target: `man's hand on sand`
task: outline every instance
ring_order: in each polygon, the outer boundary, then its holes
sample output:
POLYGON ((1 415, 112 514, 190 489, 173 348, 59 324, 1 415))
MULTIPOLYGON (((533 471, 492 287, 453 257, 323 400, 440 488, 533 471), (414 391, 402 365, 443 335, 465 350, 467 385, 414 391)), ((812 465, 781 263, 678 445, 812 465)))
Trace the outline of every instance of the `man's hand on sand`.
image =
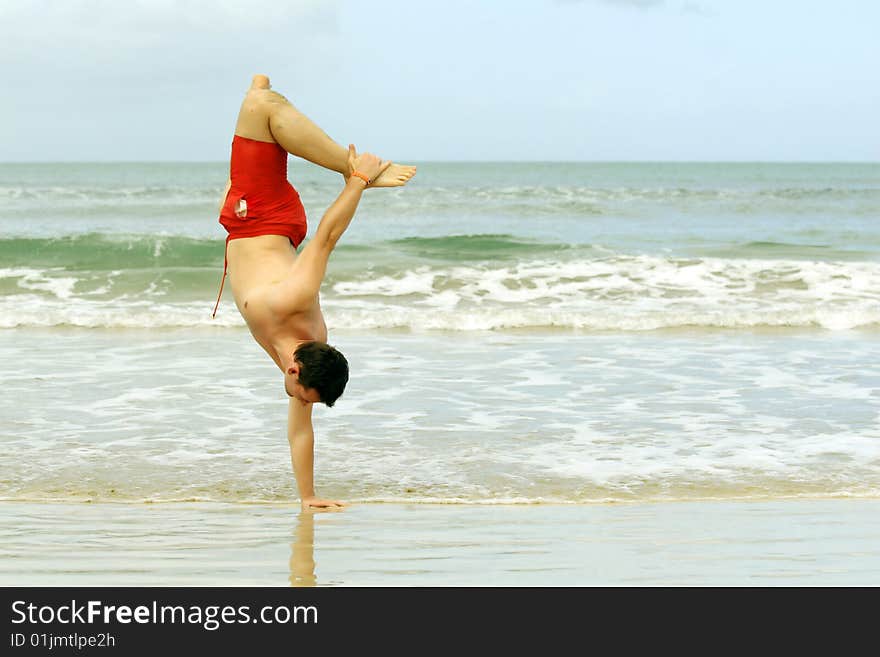
POLYGON ((327 500, 315 497, 302 498, 302 510, 317 509, 324 509, 328 510, 335 509, 341 509, 347 506, 347 504, 343 502, 335 500, 327 500))

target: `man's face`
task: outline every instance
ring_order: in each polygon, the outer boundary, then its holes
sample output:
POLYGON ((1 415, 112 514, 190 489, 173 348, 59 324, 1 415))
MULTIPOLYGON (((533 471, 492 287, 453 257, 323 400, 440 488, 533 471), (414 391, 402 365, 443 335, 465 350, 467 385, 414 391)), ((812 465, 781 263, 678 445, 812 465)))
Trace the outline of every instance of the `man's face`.
POLYGON ((284 377, 284 385, 286 394, 291 398, 299 401, 302 405, 306 405, 310 403, 318 403, 321 401, 319 393, 314 388, 307 388, 298 381, 299 369, 295 365, 284 377))

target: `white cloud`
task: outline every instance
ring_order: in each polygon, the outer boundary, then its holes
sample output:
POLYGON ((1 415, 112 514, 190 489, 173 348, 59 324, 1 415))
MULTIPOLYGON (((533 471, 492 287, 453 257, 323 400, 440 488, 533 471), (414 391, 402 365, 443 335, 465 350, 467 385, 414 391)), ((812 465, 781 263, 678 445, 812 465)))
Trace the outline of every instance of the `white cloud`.
POLYGON ((169 102, 171 98, 189 97, 194 110, 199 98, 215 96, 224 89, 245 90, 253 73, 265 73, 284 85, 301 85, 336 65, 339 59, 337 11, 338 0, 312 0, 293 2, 210 0, 71 0, 63 2, 38 1, 30 2, 0 3, 0 24, 4 25, 4 46, 0 51, 0 84, 17 92, 12 106, 0 111, 0 119, 19 118, 38 104, 37 96, 48 99, 53 107, 102 116, 117 111, 129 111, 135 104, 169 102))
POLYGON ((601 0, 606 4, 639 7, 637 8, 645 8, 657 6, 664 4, 664 0, 601 0))
POLYGON ((37 150, 50 160, 60 152, 73 152, 88 160, 98 150, 116 157, 159 159, 172 156, 176 140, 185 154, 206 149, 197 139, 209 140, 228 133, 240 98, 255 73, 267 73, 278 90, 296 89, 332 70, 339 58, 337 8, 340 0, 313 0, 294 2, 210 0, 71 0, 61 1, 35 0, 31 2, 0 1, 0 23, 4 28, 4 46, 0 50, 0 85, 10 91, 8 100, 0 105, 0 159, 30 159, 37 150))
MULTIPOLYGON (((248 43, 270 52, 287 39, 310 40, 335 36, 338 29, 336 21, 337 2, 324 0, 301 0, 297 2, 212 0, 69 0, 64 2, 38 0, 34 2, 15 2, 0 4, 0 22, 4 27, 5 46, 0 61, 10 65, 37 64, 51 57, 63 68, 76 64, 105 66, 117 69, 137 63, 138 58, 148 52, 155 65, 162 66, 162 59, 185 68, 193 58, 201 60, 248 43)), ((100 69, 93 69, 93 73, 100 74, 100 69)))
POLYGON ((559 4, 573 4, 586 2, 625 7, 630 7, 644 9, 661 6, 664 4, 665 0, 555 0, 559 4))
POLYGON ((108 30, 116 30, 124 34, 155 30, 175 32, 192 28, 220 32, 232 32, 242 30, 269 30, 296 20, 308 20, 312 29, 334 30, 333 14, 338 3, 325 0, 299 0, 295 2, 281 2, 266 0, 104 0, 37 0, 29 2, 13 2, 0 4, 0 18, 8 36, 53 36, 78 34, 85 37, 109 37, 108 30))
POLYGON ((683 3, 681 10, 681 14, 687 14, 705 17, 713 17, 717 15, 717 12, 701 4, 692 1, 688 1, 683 3))

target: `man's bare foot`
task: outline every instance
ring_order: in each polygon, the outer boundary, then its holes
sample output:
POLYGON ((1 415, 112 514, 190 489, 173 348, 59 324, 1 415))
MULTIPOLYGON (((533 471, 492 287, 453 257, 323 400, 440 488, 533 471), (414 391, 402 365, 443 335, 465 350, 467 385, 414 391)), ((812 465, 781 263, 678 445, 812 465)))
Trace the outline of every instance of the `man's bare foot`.
POLYGON ((251 89, 270 89, 270 82, 269 77, 261 74, 255 74, 252 79, 251 89))
POLYGON ((417 167, 393 163, 379 175, 372 183, 370 187, 392 187, 405 185, 416 173, 417 167))

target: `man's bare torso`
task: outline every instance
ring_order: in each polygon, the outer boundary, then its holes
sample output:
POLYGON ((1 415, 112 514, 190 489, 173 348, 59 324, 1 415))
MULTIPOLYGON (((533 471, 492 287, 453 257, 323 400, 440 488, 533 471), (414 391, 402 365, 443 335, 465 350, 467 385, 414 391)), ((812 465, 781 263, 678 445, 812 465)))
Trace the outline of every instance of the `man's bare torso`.
POLYGON ((227 258, 229 264, 228 274, 236 305, 244 318, 254 338, 267 352, 279 367, 283 369, 278 352, 280 342, 310 340, 327 341, 327 331, 317 295, 310 301, 284 298, 291 279, 295 276, 297 254, 287 237, 274 235, 230 240, 227 258), (283 289, 280 284, 283 280, 288 282, 283 289))

